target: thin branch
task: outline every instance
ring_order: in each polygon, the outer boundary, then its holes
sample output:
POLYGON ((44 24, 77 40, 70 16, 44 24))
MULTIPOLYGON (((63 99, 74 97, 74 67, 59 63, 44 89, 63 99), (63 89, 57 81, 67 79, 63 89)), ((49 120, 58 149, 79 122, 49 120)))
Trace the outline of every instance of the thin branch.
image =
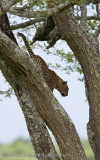
MULTIPOLYGON (((100 22, 100 17, 96 16, 89 16, 85 18, 87 19, 85 20, 99 20, 100 22)), ((81 16, 75 16, 77 20, 80 20, 81 18, 81 16)))
POLYGON ((62 11, 71 7, 75 5, 75 2, 80 1, 78 0, 77 0, 74 2, 70 2, 70 0, 67 0, 64 4, 60 4, 60 5, 53 8, 47 9, 48 10, 38 11, 31 11, 27 9, 25 9, 22 7, 12 7, 9 11, 10 13, 18 16, 30 18, 46 17, 49 17, 55 14, 62 12, 62 11))
POLYGON ((98 39, 100 32, 100 24, 97 29, 95 31, 94 37, 94 41, 96 48, 98 54, 99 52, 99 43, 98 39))
POLYGON ((89 16, 88 15, 87 20, 100 20, 100 17, 96 16, 89 16))
POLYGON ((12 6, 20 1, 21 0, 1 0, 0 5, 1 6, 0 9, 0 15, 1 15, 8 11, 12 6))
POLYGON ((95 32, 95 37, 98 37, 100 33, 100 24, 95 32))
POLYGON ((90 3, 96 4, 100 3, 100 0, 89 0, 85 2, 87 3, 87 5, 90 3))
POLYGON ((80 23, 83 27, 85 30, 86 23, 86 18, 87 20, 86 16, 87 18, 87 13, 86 2, 84 2, 81 7, 81 18, 80 23))
POLYGON ((99 4, 97 2, 96 6, 96 10, 98 17, 100 17, 100 13, 99 4))
POLYGON ((34 24, 38 22, 45 21, 47 19, 44 17, 39 17, 41 18, 32 19, 34 20, 26 21, 26 22, 14 25, 11 26, 11 29, 14 30, 21 28, 24 28, 34 24))

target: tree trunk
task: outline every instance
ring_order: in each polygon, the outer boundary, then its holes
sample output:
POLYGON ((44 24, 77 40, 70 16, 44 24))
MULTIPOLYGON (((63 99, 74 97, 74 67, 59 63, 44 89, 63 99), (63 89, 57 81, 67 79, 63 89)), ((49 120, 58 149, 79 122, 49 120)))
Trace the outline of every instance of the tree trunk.
POLYGON ((40 74, 37 68, 35 68, 34 64, 30 57, 22 51, 20 50, 18 46, 14 43, 5 35, 0 31, 0 67, 6 79, 14 89, 20 105, 22 108, 27 124, 33 146, 38 158, 38 159, 49 160, 54 160, 59 159, 53 146, 50 138, 46 130, 46 128, 43 121, 44 120, 50 129, 53 133, 56 139, 60 149, 62 158, 64 160, 86 160, 85 154, 79 139, 78 135, 74 126, 68 115, 55 98, 45 83, 40 74), (39 154, 42 157, 38 157, 39 154), (41 118, 42 116, 43 120, 41 118))
POLYGON ((64 12, 63 12, 56 16, 54 16, 54 20, 57 27, 61 35, 65 40, 68 44, 74 53, 80 64, 82 68, 85 78, 86 87, 87 93, 86 92, 90 107, 90 116, 88 125, 87 130, 88 128, 88 135, 91 146, 95 155, 96 160, 99 160, 100 158, 100 55, 97 48, 98 48, 95 43, 95 40, 85 33, 84 29, 80 27, 80 26, 75 20, 73 16, 70 11, 68 13, 64 12))
MULTIPOLYGON (((4 76, 14 90, 25 118, 27 126, 30 136, 33 147, 36 154, 36 156, 39 160, 43 159, 44 160, 58 160, 60 159, 56 151, 46 127, 46 126, 43 120, 38 112, 30 91, 29 88, 30 85, 28 80, 26 77, 25 69, 20 65, 14 62, 13 57, 12 59, 13 55, 12 53, 11 55, 11 50, 13 47, 13 53, 15 52, 17 46, 11 42, 11 45, 9 42, 9 38, 8 40, 5 48, 3 40, 0 41, 0 68, 4 76), (5 52, 9 52, 8 53, 11 57, 9 58, 6 54, 5 52), (10 49, 9 51, 9 47, 10 45, 10 49), (52 157, 49 156, 52 155, 52 157)), ((4 15, 0 17, 0 27, 2 31, 6 34, 17 44, 16 40, 10 28, 8 19, 6 14, 4 14, 4 15)), ((19 56, 22 54, 20 50, 20 54, 19 56)), ((25 54, 24 52, 23 57, 25 54)), ((1 32, 0 36, 2 34, 1 32)), ((5 36, 5 38, 4 41, 6 38, 5 36)), ((28 56, 26 59, 27 60, 28 56)), ((19 58, 20 61, 20 57, 19 58)))

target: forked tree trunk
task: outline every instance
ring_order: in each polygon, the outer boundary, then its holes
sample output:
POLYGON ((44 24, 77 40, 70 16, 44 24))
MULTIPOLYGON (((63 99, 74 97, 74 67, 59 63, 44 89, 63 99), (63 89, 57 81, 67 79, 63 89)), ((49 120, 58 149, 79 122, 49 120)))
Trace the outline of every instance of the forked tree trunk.
MULTIPOLYGON (((54 159, 55 160, 59 160, 59 157, 56 151, 46 127, 45 123, 44 122, 36 108, 36 106, 32 97, 32 94, 30 90, 32 88, 34 88, 34 83, 29 82, 30 80, 28 79, 26 71, 29 72, 27 71, 27 67, 28 63, 26 66, 26 70, 17 60, 12 59, 15 57, 18 58, 18 55, 17 56, 13 53, 16 51, 16 53, 19 54, 19 60, 22 64, 26 61, 30 59, 29 58, 25 53, 22 55, 21 51, 16 50, 18 47, 17 45, 16 47, 17 42, 10 28, 8 19, 6 14, 4 14, 4 15, 0 17, 0 25, 1 31, 4 32, 12 41, 7 40, 6 38, 4 39, 2 39, 2 33, 0 35, 0 68, 6 80, 7 80, 14 90, 25 118, 27 126, 30 136, 33 147, 36 154, 36 156, 39 160, 43 159, 44 160, 50 160, 54 159), (24 59, 23 57, 21 60, 20 56, 27 57, 24 59), (6 53, 10 55, 8 57, 6 54, 6 53), (7 44, 5 40, 6 39, 7 41, 7 44), (14 41, 16 44, 13 44, 14 41), (30 84, 32 85, 30 88, 30 84), (49 156, 52 155, 52 157, 49 156)), ((27 74, 30 74, 30 70, 29 73, 27 74)), ((35 154, 33 157, 34 158, 35 154)))
MULTIPOLYGON (((51 140, 45 126, 44 121, 48 126, 53 133, 56 139, 60 149, 62 158, 64 160, 86 160, 86 158, 80 140, 73 124, 68 115, 55 98, 49 89, 44 82, 44 81, 40 75, 39 71, 36 69, 32 61, 27 54, 20 50, 20 48, 14 43, 5 35, 0 31, 0 68, 6 79, 14 89, 20 105, 23 111, 26 120, 32 143, 34 147, 35 153, 41 156, 37 158, 39 159, 48 160, 58 160, 59 158, 57 155, 51 140)), ((5 26, 8 25, 7 23, 5 26)), ((12 36, 11 39, 13 40, 12 36)), ((6 22, 1 22, 4 23, 6 22)))

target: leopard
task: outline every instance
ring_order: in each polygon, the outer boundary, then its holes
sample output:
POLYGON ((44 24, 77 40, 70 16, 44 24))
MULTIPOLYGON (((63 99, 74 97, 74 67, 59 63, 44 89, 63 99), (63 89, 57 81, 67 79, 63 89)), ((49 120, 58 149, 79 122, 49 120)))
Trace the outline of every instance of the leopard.
POLYGON ((54 89, 57 89, 63 97, 66 96, 68 96, 68 92, 69 88, 67 82, 68 81, 65 81, 56 74, 57 73, 50 69, 49 68, 47 64, 40 56, 35 54, 32 50, 28 42, 28 41, 23 33, 18 32, 17 35, 18 36, 22 37, 23 40, 26 47, 31 58, 34 63, 35 66, 37 66, 35 67, 39 69, 42 76, 45 82, 49 88, 53 93, 54 89))

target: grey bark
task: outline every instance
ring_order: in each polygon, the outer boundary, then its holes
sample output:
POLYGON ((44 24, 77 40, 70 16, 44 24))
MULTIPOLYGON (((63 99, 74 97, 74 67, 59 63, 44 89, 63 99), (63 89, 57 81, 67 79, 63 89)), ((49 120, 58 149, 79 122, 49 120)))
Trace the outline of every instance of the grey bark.
MULTIPOLYGON (((14 36, 13 35, 9 25, 8 19, 6 15, 6 14, 1 17, 0 18, 0 27, 3 32, 9 36, 12 40, 12 41, 5 35, 0 31, 0 68, 4 76, 14 90, 22 110, 26 121, 28 130, 30 135, 31 141, 35 151, 36 155, 36 157, 40 160, 50 160, 54 159, 55 160, 59 160, 59 157, 55 149, 49 134, 47 130, 46 126, 43 120, 37 110, 35 105, 34 100, 32 97, 30 90, 29 91, 30 85, 29 80, 26 78, 27 76, 25 72, 29 70, 32 66, 31 67, 31 63, 33 62, 29 62, 29 58, 32 61, 29 57, 27 57, 29 56, 22 51, 18 49, 20 48, 16 45, 17 43, 14 36), (27 64, 22 66, 21 64, 23 64, 27 62, 28 59, 28 63, 27 64), (19 62, 16 60, 19 59, 19 62), (49 156, 52 155, 52 157, 49 156), (8 54, 9 56, 6 55, 8 54)), ((30 77, 31 75, 32 69, 30 72, 30 77)), ((32 82, 32 86, 30 87, 34 87, 32 82)), ((33 71, 36 72, 36 70, 33 71)))
POLYGON ((46 18, 42 17, 44 18, 39 17, 41 18, 32 19, 29 21, 28 21, 14 25, 11 26, 11 29, 14 30, 21 28, 24 28, 34 24, 42 21, 46 21, 46 18))
POLYGON ((42 157, 43 160, 47 159, 54 160, 54 156, 56 160, 60 158, 54 155, 57 155, 53 147, 49 137, 47 135, 47 131, 45 131, 45 135, 43 135, 43 130, 45 127, 43 123, 42 119, 43 119, 53 133, 56 139, 60 149, 62 158, 64 160, 81 160, 85 160, 86 158, 81 144, 75 128, 72 122, 67 114, 55 98, 49 89, 44 82, 39 72, 35 67, 33 62, 28 56, 28 55, 21 51, 18 46, 14 43, 5 35, 0 31, 0 58, 3 63, 6 64, 6 70, 3 64, 1 63, 0 62, 0 67, 3 73, 7 80, 14 89, 19 102, 24 112, 24 116, 25 116, 28 128, 31 138, 36 154, 41 153, 39 154, 44 153, 44 157, 42 157), (38 111, 42 118, 36 117, 36 123, 34 125, 34 116, 38 116, 38 113, 33 113, 37 110, 38 111), (38 135, 33 134, 33 127, 37 133, 38 130, 38 135), (32 107, 36 105, 36 110, 32 107), (37 126, 37 123, 40 122, 37 126), (41 139, 41 135, 42 133, 42 137, 41 139))
MULTIPOLYGON (((99 137, 100 129, 100 115, 99 117, 100 111, 100 58, 99 47, 99 43, 96 43, 95 38, 94 39, 90 37, 90 36, 86 34, 84 28, 79 25, 76 21, 73 15, 70 10, 66 13, 67 12, 63 12, 58 15, 53 16, 53 19, 57 28, 59 34, 68 44, 74 53, 79 62, 81 66, 85 77, 86 89, 86 93, 89 103, 90 106, 89 113, 90 116, 88 126, 87 124, 87 129, 88 133, 89 141, 93 150, 96 160, 99 160, 100 158, 100 135, 99 137)), ((99 29, 98 27, 97 33, 99 36, 99 29)), ((42 36, 44 35, 39 34, 42 36)), ((38 40, 38 35, 37 38, 38 40)))
POLYGON ((10 84, 13 88, 17 97, 19 103, 24 115, 31 140, 35 153, 35 155, 33 155, 33 159, 35 156, 40 160, 58 160, 60 159, 59 156, 58 156, 49 134, 47 130, 46 126, 43 120, 40 115, 36 109, 36 107, 30 93, 29 89, 27 88, 27 84, 24 76, 26 76, 22 74, 24 73, 20 73, 13 67, 13 69, 12 70, 12 66, 7 66, 3 63, 5 62, 0 61, 0 69, 1 69, 4 76, 9 83, 10 81, 10 84), (16 74, 15 71, 15 69, 16 70, 16 74))
POLYGON ((99 160, 100 158, 100 115, 100 55, 97 49, 97 45, 96 45, 94 40, 88 35, 87 36, 85 32, 82 28, 75 20, 73 16, 69 10, 69 14, 67 14, 64 12, 54 17, 54 20, 58 29, 60 33, 73 51, 79 62, 81 66, 85 77, 85 81, 87 90, 87 97, 89 102, 90 108, 90 116, 88 126, 88 135, 91 146, 95 155, 96 160, 99 160), (62 20, 63 18, 63 22, 62 20))
POLYGON ((81 6, 81 16, 80 25, 83 26, 84 30, 86 27, 87 14, 86 2, 84 2, 81 6))

